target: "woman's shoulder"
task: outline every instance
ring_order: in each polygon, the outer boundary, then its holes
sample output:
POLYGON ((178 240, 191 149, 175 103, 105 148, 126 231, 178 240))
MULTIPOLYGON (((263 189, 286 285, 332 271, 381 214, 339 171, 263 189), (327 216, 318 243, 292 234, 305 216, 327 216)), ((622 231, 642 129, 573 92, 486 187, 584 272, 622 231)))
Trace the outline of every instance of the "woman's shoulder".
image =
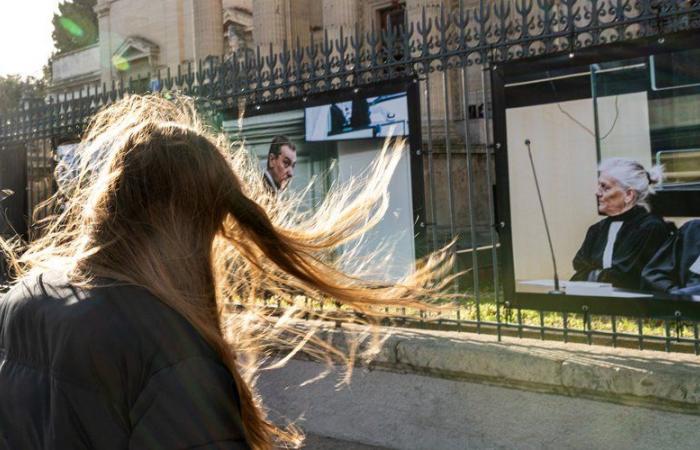
POLYGON ((7 295, 2 303, 4 322, 10 327, 14 320, 16 326, 26 323, 41 323, 44 345, 52 349, 51 354, 60 351, 86 351, 93 355, 105 354, 117 358, 122 354, 139 355, 140 359, 147 361, 152 370, 171 365, 182 359, 198 356, 213 357, 214 353, 187 320, 144 288, 111 280, 98 280, 87 287, 71 283, 63 273, 47 272, 19 280, 7 295), (67 348, 56 348, 60 344, 67 348))

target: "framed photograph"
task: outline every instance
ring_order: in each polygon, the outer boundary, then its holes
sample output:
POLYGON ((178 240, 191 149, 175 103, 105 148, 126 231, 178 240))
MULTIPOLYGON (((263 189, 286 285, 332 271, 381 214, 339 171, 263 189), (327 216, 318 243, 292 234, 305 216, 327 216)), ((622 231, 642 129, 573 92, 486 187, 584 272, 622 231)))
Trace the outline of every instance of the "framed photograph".
POLYGON ((614 44, 563 54, 498 65, 491 71, 496 155, 496 194, 505 298, 511 305, 560 311, 663 317, 700 318, 700 129, 700 34, 685 32, 659 39, 614 44))

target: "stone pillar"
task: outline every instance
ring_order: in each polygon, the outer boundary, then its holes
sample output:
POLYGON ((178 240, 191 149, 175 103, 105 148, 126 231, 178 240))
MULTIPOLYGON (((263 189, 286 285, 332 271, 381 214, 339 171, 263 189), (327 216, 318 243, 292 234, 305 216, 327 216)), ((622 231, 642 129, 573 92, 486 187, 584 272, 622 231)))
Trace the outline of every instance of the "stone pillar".
MULTIPOLYGON (((444 91, 444 77, 442 72, 436 71, 429 75, 430 101, 430 109, 433 134, 444 135, 444 131, 442 125, 446 112, 446 105, 444 91)), ((427 18, 433 18, 433 31, 434 39, 439 39, 439 33, 436 29, 434 21, 440 14, 441 1, 429 0, 406 0, 407 19, 408 23, 417 23, 421 21, 423 8, 425 8, 427 18)), ((426 87, 426 83, 422 81, 420 90, 421 92, 421 111, 423 124, 427 124, 427 117, 428 117, 425 91, 426 87)), ((424 132, 422 136, 427 137, 427 133, 424 132)), ((448 82, 448 97, 449 95, 449 80, 448 82)), ((453 111, 455 105, 450 105, 453 111)))
POLYGON ((168 31, 162 35, 168 37, 168 42, 159 42, 161 50, 160 55, 160 63, 165 66, 170 67, 174 74, 179 64, 186 58, 185 53, 185 17, 184 13, 185 9, 185 0, 168 0, 164 13, 165 22, 168 31))
MULTIPOLYGON (((329 38, 333 40, 339 38, 341 27, 343 30, 344 36, 348 38, 354 35, 356 27, 356 23, 360 23, 360 12, 356 0, 339 1, 335 0, 323 0, 322 7, 323 27, 328 33, 329 38)), ((361 34, 364 30, 360 28, 361 34)))
POLYGON ((267 0, 253 2, 253 40, 255 46, 260 46, 262 53, 266 55, 269 49, 271 43, 274 51, 278 52, 281 47, 282 43, 287 36, 287 18, 289 12, 287 8, 288 4, 288 0, 267 0))
POLYGON ((193 3, 193 39, 194 61, 203 60, 209 56, 221 57, 223 54, 223 15, 222 0, 191 0, 193 3))
POLYGON ((98 23, 100 54, 101 82, 107 85, 108 90, 113 79, 112 60, 111 24, 110 17, 110 12, 112 0, 98 0, 97 4, 94 8, 98 18, 98 23))
POLYGON ((308 12, 313 8, 317 8, 320 6, 318 0, 288 0, 290 13, 289 18, 289 30, 287 34, 288 43, 290 48, 296 45, 298 40, 304 46, 308 45, 310 41, 311 31, 311 14, 308 12))
POLYGON ((311 32, 309 11, 316 3, 309 0, 267 0, 253 2, 253 37, 254 45, 260 46, 263 55, 268 55, 271 44, 274 53, 278 53, 282 50, 285 39, 290 49, 296 46, 297 38, 302 46, 309 45, 311 32))

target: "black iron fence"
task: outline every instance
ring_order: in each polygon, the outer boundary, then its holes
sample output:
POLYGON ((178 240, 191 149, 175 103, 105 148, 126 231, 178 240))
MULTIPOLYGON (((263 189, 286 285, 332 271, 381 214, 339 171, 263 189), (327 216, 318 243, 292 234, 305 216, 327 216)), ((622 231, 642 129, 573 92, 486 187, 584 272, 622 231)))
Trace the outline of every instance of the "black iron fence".
POLYGON ((53 193, 53 152, 57 144, 80 135, 90 117, 100 108, 148 85, 157 90, 195 96, 213 117, 235 117, 246 110, 253 112, 270 104, 282 109, 336 92, 366 89, 395 79, 419 83, 422 143, 414 150, 422 157, 424 185, 425 222, 422 234, 428 248, 437 248, 459 234, 457 251, 459 268, 470 270, 458 288, 469 293, 469 299, 449 316, 434 318, 423 312, 408 313, 396 322, 406 325, 555 339, 700 353, 698 323, 676 320, 649 320, 635 317, 597 316, 508 308, 508 299, 503 298, 499 276, 499 240, 496 231, 493 187, 495 179, 491 108, 490 71, 503 62, 576 52, 580 49, 653 37, 659 39, 682 31, 700 29, 700 0, 543 0, 481 1, 476 4, 461 0, 453 7, 423 9, 403 22, 375 30, 340 30, 335 34, 325 30, 323 38, 302 46, 299 42, 282 42, 279 47, 260 48, 226 57, 217 57, 135 78, 126 78, 82 87, 72 92, 54 92, 49 98, 27 101, 16 111, 0 119, 0 163, 26 175, 12 180, 29 229, 36 205, 53 193))

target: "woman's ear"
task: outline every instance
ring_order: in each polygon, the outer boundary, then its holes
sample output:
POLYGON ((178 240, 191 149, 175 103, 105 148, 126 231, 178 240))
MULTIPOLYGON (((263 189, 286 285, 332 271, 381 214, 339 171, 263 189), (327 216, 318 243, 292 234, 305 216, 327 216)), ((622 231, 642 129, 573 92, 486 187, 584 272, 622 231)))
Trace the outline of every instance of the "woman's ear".
POLYGON ((637 193, 633 189, 629 188, 625 190, 624 195, 624 199, 625 205, 633 205, 636 203, 637 199, 637 193))

